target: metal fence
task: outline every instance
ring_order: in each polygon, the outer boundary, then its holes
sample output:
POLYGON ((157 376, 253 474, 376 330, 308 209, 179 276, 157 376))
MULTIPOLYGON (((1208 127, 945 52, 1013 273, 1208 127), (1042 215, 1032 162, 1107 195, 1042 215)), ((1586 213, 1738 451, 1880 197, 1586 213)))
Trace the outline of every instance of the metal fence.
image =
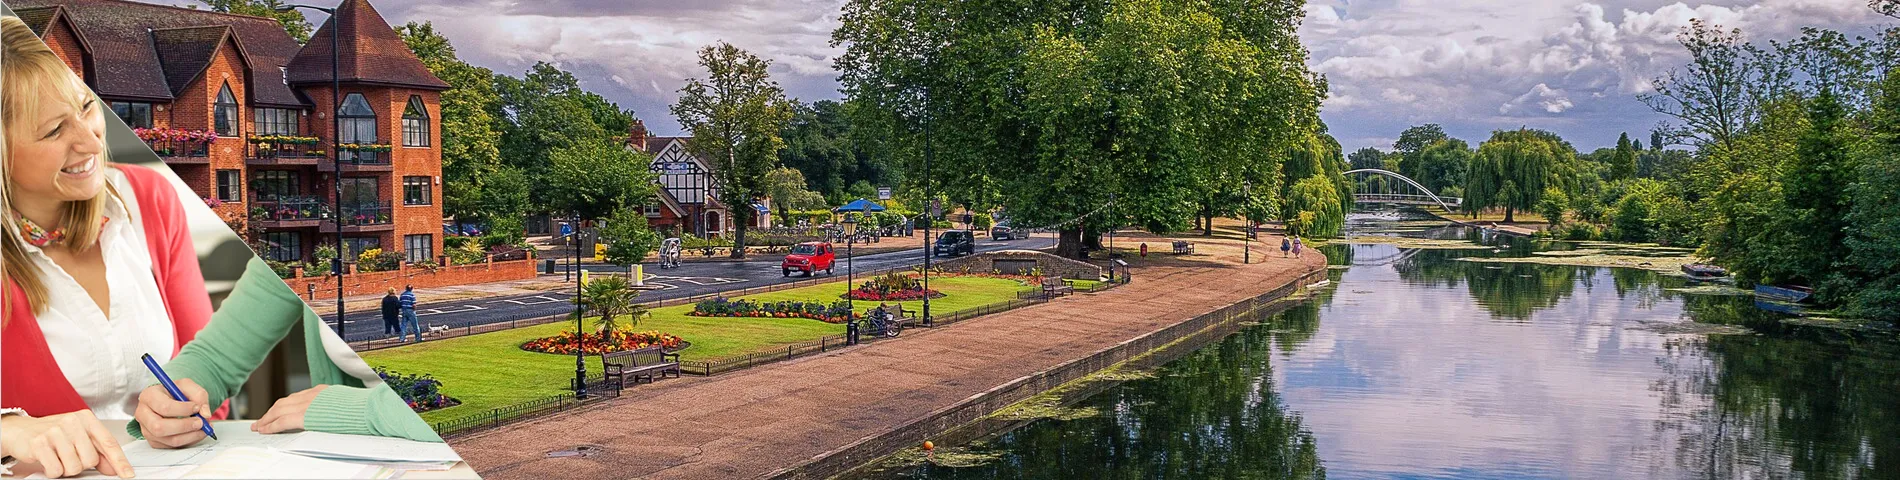
POLYGON ((441 435, 463 434, 485 429, 495 428, 514 421, 523 420, 544 414, 562 412, 604 399, 618 398, 622 390, 621 385, 606 383, 604 376, 589 377, 585 398, 580 398, 571 392, 536 399, 492 409, 487 412, 459 417, 431 424, 432 428, 441 435))

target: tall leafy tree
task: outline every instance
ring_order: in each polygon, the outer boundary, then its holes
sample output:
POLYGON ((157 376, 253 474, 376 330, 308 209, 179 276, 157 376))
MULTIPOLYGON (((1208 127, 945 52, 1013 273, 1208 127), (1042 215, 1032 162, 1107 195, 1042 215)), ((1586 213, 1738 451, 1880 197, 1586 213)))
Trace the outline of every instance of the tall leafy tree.
POLYGON ((1462 139, 1448 138, 1432 143, 1416 153, 1411 175, 1413 179, 1440 195, 1447 195, 1449 190, 1464 185, 1466 180, 1466 171, 1473 153, 1469 145, 1462 139))
POLYGON ((1478 153, 1472 162, 1464 206, 1469 212, 1489 208, 1501 208, 1505 210, 1505 222, 1514 222, 1515 211, 1534 209, 1547 186, 1560 184, 1561 175, 1555 173, 1560 165, 1576 161, 1573 148, 1552 133, 1537 130, 1522 129, 1494 132, 1492 138, 1480 145, 1478 153))
POLYGON ((1635 178, 1638 172, 1637 151, 1637 146, 1632 143, 1627 133, 1622 133, 1609 161, 1609 180, 1621 180, 1635 178))
POLYGON ((549 155, 548 194, 557 212, 578 214, 585 221, 605 218, 618 209, 642 204, 657 192, 656 175, 650 169, 652 158, 649 154, 632 150, 617 142, 601 139, 595 139, 557 148, 549 155))
POLYGON ((300 10, 277 11, 278 8, 291 3, 281 0, 198 0, 199 3, 208 7, 213 11, 269 18, 277 20, 293 40, 300 44, 306 43, 314 30, 314 26, 306 19, 300 10))
MULTIPOLYGON (((458 60, 452 43, 429 23, 410 22, 396 29, 410 50, 439 78, 450 84, 451 88, 441 93, 440 114, 444 212, 460 221, 474 220, 487 222, 492 227, 500 227, 496 223, 517 224, 527 209, 525 185, 512 182, 519 174, 502 171, 516 168, 502 163, 499 146, 501 126, 495 115, 500 99, 495 88, 493 71, 458 60)), ((514 231, 497 228, 493 231, 514 231)))
POLYGON ((1400 135, 1393 145, 1394 150, 1401 158, 1398 173, 1417 180, 1421 175, 1419 169, 1420 165, 1419 158, 1422 152, 1427 148, 1442 141, 1450 139, 1439 124, 1425 124, 1407 128, 1400 135))
MULTIPOLYGON (((586 144, 616 143, 631 125, 634 115, 594 93, 583 90, 574 75, 546 62, 538 62, 521 79, 499 74, 494 76, 494 85, 500 101, 491 106, 490 114, 500 120, 501 135, 498 147, 503 163, 521 170, 531 183, 552 186, 548 160, 557 149, 586 144)), ((550 196, 554 189, 529 189, 530 207, 544 210, 558 210, 565 207, 550 196)))
POLYGON ((1080 257, 1089 239, 1110 226, 1133 224, 1159 231, 1180 230, 1197 218, 1247 211, 1250 218, 1272 217, 1282 188, 1279 154, 1322 131, 1316 112, 1325 82, 1305 68, 1305 52, 1296 35, 1302 4, 1286 0, 1188 3, 1135 0, 1078 3, 855 0, 846 3, 843 24, 834 34, 834 44, 846 48, 836 64, 854 112, 853 123, 875 145, 868 148, 904 167, 906 183, 938 196, 982 206, 1003 205, 1017 225, 1058 229, 1058 255, 1080 257), (935 171, 923 169, 921 159, 934 157, 935 171))
POLYGON ((731 214, 735 223, 733 258, 743 258, 747 227, 758 213, 749 206, 766 194, 767 173, 778 166, 778 151, 785 145, 780 135, 792 115, 792 109, 782 90, 767 72, 769 62, 727 43, 722 42, 702 48, 699 53, 700 64, 709 74, 705 79, 689 79, 672 111, 682 125, 693 134, 687 145, 688 150, 712 163, 719 200, 732 207, 731 214))
POLYGON ((822 195, 806 188, 808 183, 801 171, 788 167, 781 167, 771 171, 767 176, 765 191, 780 218, 780 223, 788 225, 792 223, 790 211, 817 209, 825 207, 826 201, 822 195))

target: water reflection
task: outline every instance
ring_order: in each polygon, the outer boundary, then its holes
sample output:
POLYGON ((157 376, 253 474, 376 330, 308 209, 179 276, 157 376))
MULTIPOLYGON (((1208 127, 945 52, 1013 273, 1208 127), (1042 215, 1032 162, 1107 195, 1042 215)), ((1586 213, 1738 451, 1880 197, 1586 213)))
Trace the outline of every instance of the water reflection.
MULTIPOLYGON (((1786 325, 1777 314, 1756 309, 1749 298, 1684 294, 1674 290, 1685 281, 1640 270, 1456 261, 1460 256, 1525 255, 1530 247, 1462 250, 1404 250, 1388 245, 1332 245, 1325 250, 1334 263, 1352 266, 1333 272, 1336 288, 1271 320, 1166 365, 1162 377, 1128 382, 1083 401, 1110 414, 1071 422, 1042 421, 992 439, 985 448, 1003 454, 1004 461, 974 468, 910 470, 904 476, 935 478, 1725 478, 1900 478, 1900 348, 1886 335, 1786 325), (1691 327, 1712 324, 1744 325, 1756 334, 1706 335, 1691 327)), ((1418 235, 1463 235, 1462 229, 1424 230, 1418 235)))

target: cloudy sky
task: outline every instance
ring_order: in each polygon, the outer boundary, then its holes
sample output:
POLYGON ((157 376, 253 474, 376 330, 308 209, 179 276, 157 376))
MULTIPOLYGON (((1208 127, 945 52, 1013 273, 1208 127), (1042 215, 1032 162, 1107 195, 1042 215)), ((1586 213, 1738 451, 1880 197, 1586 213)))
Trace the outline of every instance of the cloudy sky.
MULTIPOLYGON (((1741 28, 1755 39, 1789 38, 1802 26, 1820 26, 1868 36, 1890 21, 1869 11, 1864 0, 1692 0, 1685 3, 1660 0, 1318 0, 1309 3, 1302 35, 1312 54, 1310 65, 1330 79, 1333 94, 1324 104, 1323 117, 1346 147, 1387 146, 1408 125, 1440 122, 1450 134, 1476 142, 1498 129, 1526 126, 1556 131, 1586 150, 1611 144, 1625 130, 1642 139, 1661 119, 1635 99, 1654 77, 1686 61, 1673 35, 1693 17, 1741 28)), ((773 60, 773 73, 791 96, 811 100, 839 97, 830 60, 841 51, 828 45, 843 0, 371 0, 392 24, 431 20, 451 38, 465 61, 517 75, 537 61, 550 61, 578 74, 583 86, 633 110, 661 135, 680 131, 667 109, 687 77, 699 76, 694 50, 721 39, 773 60)), ((162 3, 196 3, 189 0, 147 0, 162 3)))

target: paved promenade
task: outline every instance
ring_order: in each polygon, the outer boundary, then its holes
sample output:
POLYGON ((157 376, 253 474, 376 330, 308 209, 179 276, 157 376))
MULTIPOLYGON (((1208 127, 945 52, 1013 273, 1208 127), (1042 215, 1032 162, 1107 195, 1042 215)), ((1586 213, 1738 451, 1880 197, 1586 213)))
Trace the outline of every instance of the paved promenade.
MULTIPOLYGON (((797 464, 861 439, 874 436, 995 387, 1245 299, 1259 296, 1324 266, 1324 257, 1312 251, 1299 260, 1265 254, 1262 244, 1279 245, 1277 236, 1254 245, 1254 265, 1241 265, 1238 241, 1196 238, 1198 255, 1182 257, 1153 253, 1135 269, 1132 284, 1094 294, 1086 294, 933 329, 907 329, 902 338, 708 378, 671 379, 628 389, 623 397, 574 413, 534 420, 452 441, 456 450, 487 479, 754 478, 797 464), (598 446, 601 451, 584 457, 548 458, 547 453, 583 445, 598 446)), ((1146 240, 1154 251, 1167 251, 1167 239, 1124 238, 1128 245, 1146 240)))

